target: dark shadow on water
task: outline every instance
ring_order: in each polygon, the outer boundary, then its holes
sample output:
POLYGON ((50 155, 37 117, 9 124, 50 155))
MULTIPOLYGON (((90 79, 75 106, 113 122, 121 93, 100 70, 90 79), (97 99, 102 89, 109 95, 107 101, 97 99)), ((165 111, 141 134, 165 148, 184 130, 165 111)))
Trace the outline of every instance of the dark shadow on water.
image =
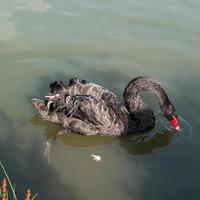
MULTIPOLYGON (((173 140, 173 139, 176 135, 177 134, 173 131, 169 131, 165 130, 167 131, 159 132, 155 133, 152 137, 152 135, 150 132, 141 134, 126 136, 117 137, 101 136, 84 136, 77 134, 73 133, 69 133, 65 135, 61 136, 60 135, 57 139, 63 144, 69 146, 83 147, 87 147, 99 145, 110 144, 113 142, 119 142, 119 143, 127 152, 128 153, 133 155, 144 154, 152 153, 155 149, 164 147, 170 144, 173 140)), ((44 132, 43 134, 47 141, 53 139, 56 134, 58 131, 63 129, 62 126, 46 121, 42 119, 37 115, 31 119, 31 123, 40 127, 44 127, 44 132)))
POLYGON ((127 153, 134 155, 141 154, 147 154, 152 153, 155 149, 160 148, 162 148, 170 144, 173 140, 173 139, 176 135, 177 134, 173 131, 169 131, 165 130, 167 131, 159 132, 155 133, 153 136, 149 133, 138 135, 126 137, 121 137, 119 138, 120 142, 120 144, 125 150, 126 148, 127 153))
MULTIPOLYGON (((57 137, 57 141, 58 140, 63 144, 68 146, 77 147, 86 147, 99 145, 106 144, 110 144, 118 139, 115 137, 97 136, 84 136, 79 134, 73 133, 66 133, 68 134, 57 137)), ((45 121, 37 115, 31 119, 31 123, 40 127, 44 128, 43 136, 48 140, 46 141, 53 139, 57 132, 63 129, 61 125, 56 124, 46 121, 45 121)))
POLYGON ((40 117, 38 116, 40 115, 35 115, 35 116, 31 118, 30 122, 34 125, 44 128, 44 132, 43 134, 44 136, 47 140, 53 138, 56 134, 59 131, 63 129, 61 125, 54 123, 44 120, 40 117))
MULTIPOLYGON (((24 149, 21 145, 26 144, 26 140, 28 136, 21 135, 17 129, 17 124, 12 118, 8 117, 6 113, 0 110, 0 124, 1 128, 0 135, 0 148, 1 146, 0 156, 1 160, 5 167, 10 177, 16 185, 16 192, 19 198, 19 199, 23 199, 25 194, 26 189, 30 188, 32 191, 32 193, 39 193, 39 199, 46 199, 50 200, 57 199, 77 199, 75 196, 75 188, 69 186, 64 186, 59 180, 59 176, 43 158, 43 152, 41 152, 41 143, 34 137, 29 146, 24 149)), ((34 136, 34 132, 30 134, 34 136)), ((0 174, 3 176, 3 173, 0 174)))

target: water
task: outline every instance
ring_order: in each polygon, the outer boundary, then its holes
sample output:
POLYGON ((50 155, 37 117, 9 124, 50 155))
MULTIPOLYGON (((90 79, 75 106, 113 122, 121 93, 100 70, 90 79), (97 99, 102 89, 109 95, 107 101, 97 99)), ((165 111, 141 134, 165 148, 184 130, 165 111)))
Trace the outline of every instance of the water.
MULTIPOLYGON (((64 200, 68 199, 85 200, 115 199, 138 200, 167 200, 186 199, 195 200, 200 198, 199 190, 200 182, 200 136, 199 132, 200 94, 199 89, 200 67, 200 39, 199 12, 200 2, 196 0, 185 1, 173 0, 160 1, 156 0, 95 1, 85 0, 74 1, 62 0, 56 1, 44 0, 1 0, 0 9, 0 95, 0 159, 4 164, 17 189, 17 195, 23 200, 25 190, 31 187, 32 193, 39 193, 38 199, 48 200, 55 199, 64 200), (38 118, 30 102, 30 97, 41 97, 46 95, 50 82, 58 79, 66 82, 71 77, 77 77, 98 83, 112 90, 121 98, 124 89, 129 79, 139 75, 150 75, 161 81, 180 115, 191 127, 185 126, 180 134, 168 131, 157 121, 155 129, 140 136, 130 137, 85 137, 73 134, 60 137, 52 144, 50 152, 50 163, 44 158, 45 144, 48 139, 52 138, 61 127, 44 121, 38 118), (98 163, 91 159, 90 154, 97 154, 102 156, 102 161, 98 163)), ((160 112, 155 98, 149 95, 146 99, 156 112, 160 112)))

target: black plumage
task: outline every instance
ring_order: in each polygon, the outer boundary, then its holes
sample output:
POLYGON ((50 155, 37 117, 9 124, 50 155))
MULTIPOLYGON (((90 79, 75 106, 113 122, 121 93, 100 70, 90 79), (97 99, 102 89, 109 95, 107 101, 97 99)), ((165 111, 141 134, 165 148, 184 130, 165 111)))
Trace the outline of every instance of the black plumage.
POLYGON ((170 102, 168 97, 160 83, 154 79, 149 77, 137 77, 129 82, 125 89, 123 96, 124 96, 124 103, 119 102, 115 94, 109 90, 104 88, 101 86, 84 80, 80 80, 76 78, 70 80, 68 85, 66 86, 60 81, 56 81, 50 84, 49 100, 46 101, 38 99, 32 99, 32 102, 42 118, 54 122, 62 124, 66 131, 70 132, 74 132, 86 135, 124 135, 139 132, 147 131, 153 128, 155 124, 155 117, 153 112, 149 106, 144 102, 140 96, 141 92, 150 91, 154 93, 158 98, 160 106, 164 116, 168 119, 176 114, 175 108, 170 102))

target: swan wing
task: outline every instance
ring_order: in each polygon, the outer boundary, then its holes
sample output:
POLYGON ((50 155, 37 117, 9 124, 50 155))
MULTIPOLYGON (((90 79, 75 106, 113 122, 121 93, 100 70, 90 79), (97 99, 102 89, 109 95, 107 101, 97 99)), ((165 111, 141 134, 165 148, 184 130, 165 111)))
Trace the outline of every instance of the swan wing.
POLYGON ((120 123, 122 119, 121 111, 119 106, 107 103, 100 99, 96 98, 92 96, 84 95, 83 95, 75 96, 68 96, 65 101, 65 112, 67 116, 67 117, 71 117, 79 119, 88 123, 90 123, 96 126, 110 127, 114 127, 115 125, 120 123))
POLYGON ((80 80, 76 78, 72 78, 74 79, 70 79, 68 86, 64 86, 64 84, 60 81, 56 81, 50 84, 50 94, 54 94, 59 93, 65 95, 75 96, 78 95, 89 95, 103 100, 106 102, 112 103, 114 104, 118 103, 118 101, 116 95, 111 91, 97 84, 89 82, 85 80, 80 80))

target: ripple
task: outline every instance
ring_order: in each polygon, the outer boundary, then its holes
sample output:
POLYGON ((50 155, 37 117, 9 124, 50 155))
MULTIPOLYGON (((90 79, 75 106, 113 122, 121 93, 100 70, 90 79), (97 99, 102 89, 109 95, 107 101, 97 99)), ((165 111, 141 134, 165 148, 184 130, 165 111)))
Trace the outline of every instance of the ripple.
POLYGON ((43 0, 33 0, 35 1, 29 0, 18 0, 17 2, 17 6, 16 4, 15 9, 22 10, 30 10, 38 12, 45 12, 50 8, 50 4, 42 1, 43 0))
MULTIPOLYGON (((179 123, 181 130, 182 134, 183 132, 188 134, 191 139, 193 136, 193 131, 191 126, 187 120, 186 120, 181 116, 179 116, 178 119, 179 119, 179 123)), ((170 131, 171 130, 173 130, 169 121, 164 118, 163 117, 161 114, 162 113, 157 113, 159 114, 156 114, 158 120, 160 124, 166 128, 166 129, 170 131)))

